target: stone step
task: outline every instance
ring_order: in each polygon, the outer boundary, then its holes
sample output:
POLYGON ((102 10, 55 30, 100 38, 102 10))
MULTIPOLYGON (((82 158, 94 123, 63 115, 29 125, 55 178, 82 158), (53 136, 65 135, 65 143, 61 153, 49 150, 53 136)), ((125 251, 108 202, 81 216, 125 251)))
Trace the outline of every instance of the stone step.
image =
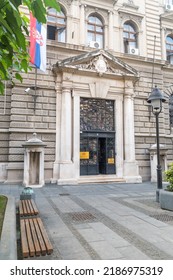
POLYGON ((78 182, 82 184, 83 183, 107 183, 111 182, 122 183, 120 182, 124 183, 126 182, 125 179, 121 178, 118 178, 114 176, 110 175, 92 175, 90 176, 81 176, 78 181, 78 182))

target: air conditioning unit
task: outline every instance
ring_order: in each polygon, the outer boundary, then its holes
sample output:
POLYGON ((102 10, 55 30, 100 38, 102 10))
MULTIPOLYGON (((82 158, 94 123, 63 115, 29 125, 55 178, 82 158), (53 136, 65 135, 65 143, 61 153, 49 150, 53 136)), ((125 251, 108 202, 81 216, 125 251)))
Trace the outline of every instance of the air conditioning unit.
POLYGON ((138 55, 139 53, 139 49, 131 47, 129 49, 129 54, 138 55))
POLYGON ((95 48, 100 48, 100 44, 96 41, 91 41, 89 44, 90 47, 95 48))
POLYGON ((173 10, 173 5, 167 4, 166 3, 165 8, 167 10, 171 10, 169 11, 173 10))

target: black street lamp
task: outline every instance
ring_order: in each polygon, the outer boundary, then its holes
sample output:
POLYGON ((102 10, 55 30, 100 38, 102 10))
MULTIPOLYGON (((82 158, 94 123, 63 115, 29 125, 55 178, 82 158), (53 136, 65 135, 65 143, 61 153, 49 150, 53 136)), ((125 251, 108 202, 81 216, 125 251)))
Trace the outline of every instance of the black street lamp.
POLYGON ((160 156, 159 131, 159 115, 162 110, 162 102, 165 102, 166 100, 163 96, 160 90, 159 90, 156 85, 155 87, 152 91, 147 101, 149 103, 151 103, 152 109, 153 114, 156 116, 156 127, 157 151, 157 183, 156 198, 156 202, 159 202, 159 190, 162 189, 162 168, 160 162, 160 156))

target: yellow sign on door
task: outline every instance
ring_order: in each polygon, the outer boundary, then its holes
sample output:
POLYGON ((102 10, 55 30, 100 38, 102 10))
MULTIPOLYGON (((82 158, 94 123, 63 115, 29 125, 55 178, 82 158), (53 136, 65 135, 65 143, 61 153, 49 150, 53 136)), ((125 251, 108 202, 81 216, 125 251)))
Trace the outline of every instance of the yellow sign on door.
POLYGON ((89 152, 80 152, 80 159, 89 159, 89 152))
POLYGON ((108 158, 108 164, 114 164, 114 158, 108 158))

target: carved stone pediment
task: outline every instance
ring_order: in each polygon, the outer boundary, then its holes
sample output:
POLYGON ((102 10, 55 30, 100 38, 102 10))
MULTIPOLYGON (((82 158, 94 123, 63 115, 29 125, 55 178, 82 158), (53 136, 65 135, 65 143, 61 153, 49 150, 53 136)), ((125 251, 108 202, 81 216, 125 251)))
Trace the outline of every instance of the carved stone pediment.
POLYGON ((96 50, 96 51, 85 53, 81 55, 73 57, 71 57, 61 61, 59 61, 55 64, 53 68, 55 72, 63 71, 67 70, 70 71, 70 69, 74 71, 74 70, 79 71, 85 71, 98 73, 99 77, 100 76, 107 74, 118 76, 130 76, 139 77, 139 73, 132 67, 107 51, 103 50, 96 50))

